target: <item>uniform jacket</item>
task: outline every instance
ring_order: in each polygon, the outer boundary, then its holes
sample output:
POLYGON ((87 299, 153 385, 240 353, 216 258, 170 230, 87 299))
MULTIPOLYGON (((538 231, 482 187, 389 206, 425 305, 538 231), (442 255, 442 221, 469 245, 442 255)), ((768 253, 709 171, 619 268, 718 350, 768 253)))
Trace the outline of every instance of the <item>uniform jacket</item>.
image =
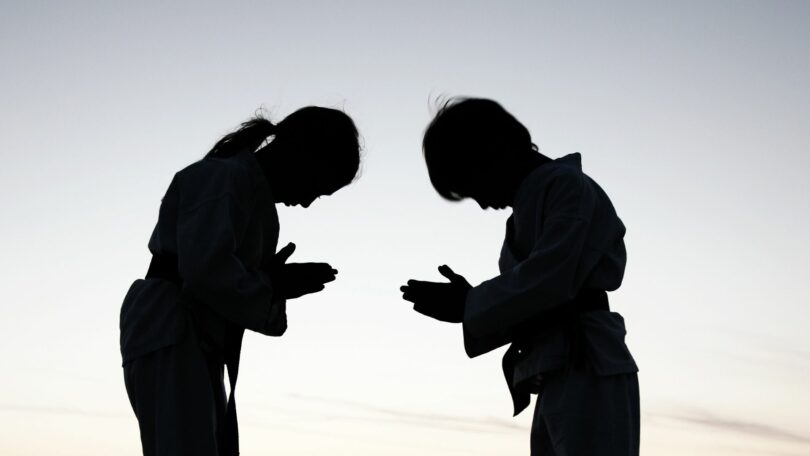
MULTIPOLYGON (((581 158, 578 152, 542 165, 527 176, 517 190, 499 261, 500 275, 471 289, 467 298, 463 323, 466 351, 471 358, 515 341, 517 328, 529 321, 542 321, 543 314, 566 305, 584 288, 612 291, 621 285, 626 262, 624 239, 625 228, 604 191, 581 170, 581 158)), ((528 344, 522 347, 512 346, 506 355, 510 360, 506 374, 512 394, 516 414, 528 405, 529 399, 525 386, 544 373, 565 368, 570 341, 565 326, 551 321, 540 324, 530 333, 528 344)), ((637 367, 624 342, 625 330, 623 318, 616 312, 592 311, 577 314, 584 336, 587 358, 596 375, 610 375, 637 371, 637 367)))
POLYGON ((278 217, 266 178, 252 153, 242 153, 228 158, 205 158, 176 173, 162 201, 157 223, 147 247, 155 255, 176 256, 182 286, 160 278, 139 279, 133 283, 123 302, 120 317, 120 346, 124 364, 139 356, 175 343, 194 327, 206 348, 221 355, 226 340, 238 346, 245 328, 268 335, 280 336, 286 329, 285 301, 274 297, 272 279, 262 269, 263 263, 271 260, 276 250, 279 231, 278 217))

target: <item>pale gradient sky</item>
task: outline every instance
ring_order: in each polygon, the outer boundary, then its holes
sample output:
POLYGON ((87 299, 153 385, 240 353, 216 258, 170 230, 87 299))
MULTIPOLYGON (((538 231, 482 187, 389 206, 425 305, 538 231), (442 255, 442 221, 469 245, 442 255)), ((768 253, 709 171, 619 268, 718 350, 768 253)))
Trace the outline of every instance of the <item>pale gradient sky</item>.
POLYGON ((174 172, 200 158, 216 139, 264 105, 275 120, 306 104, 343 107, 355 119, 365 143, 363 176, 354 184, 307 210, 280 208, 281 242, 296 241, 295 260, 328 260, 340 270, 339 280, 321 294, 289 303, 290 330, 281 340, 247 335, 239 386, 243 455, 528 455, 529 410, 514 420, 500 369, 500 351, 471 361, 464 356, 460 329, 416 315, 400 297, 398 286, 410 277, 438 278, 435 267, 445 262, 476 283, 494 275, 507 212, 481 212, 474 203, 449 204, 432 192, 420 153, 421 134, 432 113, 430 100, 440 94, 494 97, 528 126, 542 151, 553 157, 581 151, 584 167, 611 196, 628 229, 629 262, 625 283, 610 299, 627 320, 629 344, 641 368, 642 453, 653 455, 806 455, 810 453, 810 187, 810 1, 550 2, 546 1, 270 2, 54 2, 5 0, 0 5, 0 212, 3 216, 0 303, 0 455, 139 455, 138 428, 125 394, 118 350, 118 311, 128 284, 145 272, 149 257, 146 245, 162 195, 174 172))

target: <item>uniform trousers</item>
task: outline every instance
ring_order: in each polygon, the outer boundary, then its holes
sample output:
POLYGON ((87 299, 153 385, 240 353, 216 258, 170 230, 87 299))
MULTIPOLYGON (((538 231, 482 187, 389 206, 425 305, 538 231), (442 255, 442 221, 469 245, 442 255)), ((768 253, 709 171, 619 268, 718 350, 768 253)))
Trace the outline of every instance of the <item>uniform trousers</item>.
POLYGON ((636 372, 606 376, 596 376, 588 365, 577 366, 543 375, 541 391, 536 403, 531 432, 531 456, 638 456, 640 439, 639 394, 638 378, 636 372))
POLYGON ((124 366, 125 384, 129 399, 138 421, 144 456, 237 456, 227 454, 224 438, 227 403, 224 381, 224 368, 222 363, 213 360, 205 355, 195 337, 184 337, 180 343, 153 352, 135 359, 124 366))

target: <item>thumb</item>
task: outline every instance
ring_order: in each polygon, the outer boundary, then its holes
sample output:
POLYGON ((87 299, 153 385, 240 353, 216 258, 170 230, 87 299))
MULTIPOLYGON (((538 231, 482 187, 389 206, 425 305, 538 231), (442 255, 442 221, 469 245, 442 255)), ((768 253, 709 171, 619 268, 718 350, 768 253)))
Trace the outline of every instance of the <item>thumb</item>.
POLYGON ((275 260, 276 264, 282 264, 286 263, 287 259, 292 255, 296 247, 294 243, 291 242, 277 252, 275 256, 275 260))
POLYGON ((450 267, 446 265, 441 265, 438 269, 441 275, 449 279, 451 283, 458 285, 465 285, 469 286, 469 285, 465 278, 455 273, 450 267))

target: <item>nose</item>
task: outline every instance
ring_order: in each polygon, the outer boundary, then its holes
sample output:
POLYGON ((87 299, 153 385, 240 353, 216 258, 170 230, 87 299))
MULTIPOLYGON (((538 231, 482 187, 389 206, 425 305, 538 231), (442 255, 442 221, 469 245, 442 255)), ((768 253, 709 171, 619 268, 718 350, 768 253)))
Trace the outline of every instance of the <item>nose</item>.
POLYGON ((316 200, 318 199, 318 196, 312 196, 314 197, 309 197, 306 201, 302 201, 301 204, 302 207, 307 208, 316 200))

